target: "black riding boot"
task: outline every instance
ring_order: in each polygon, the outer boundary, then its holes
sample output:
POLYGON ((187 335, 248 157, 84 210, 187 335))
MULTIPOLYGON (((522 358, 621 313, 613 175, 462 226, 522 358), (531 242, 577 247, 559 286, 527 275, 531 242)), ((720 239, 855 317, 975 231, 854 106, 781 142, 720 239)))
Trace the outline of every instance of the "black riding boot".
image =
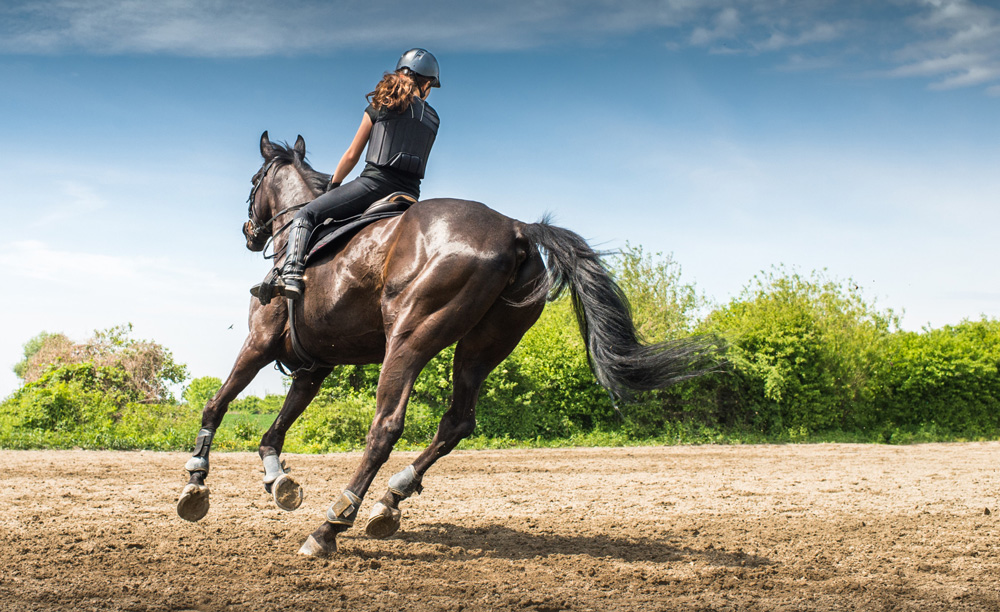
POLYGON ((276 295, 295 300, 300 298, 304 290, 304 278, 306 249, 313 227, 305 218, 295 218, 289 227, 285 261, 279 273, 275 269, 270 272, 263 282, 251 288, 251 294, 258 298, 265 306, 276 295))

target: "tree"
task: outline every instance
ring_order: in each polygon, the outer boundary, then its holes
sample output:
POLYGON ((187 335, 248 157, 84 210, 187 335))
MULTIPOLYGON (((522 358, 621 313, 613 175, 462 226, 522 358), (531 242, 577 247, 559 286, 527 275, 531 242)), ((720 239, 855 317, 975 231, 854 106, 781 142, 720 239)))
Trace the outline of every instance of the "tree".
POLYGON ((641 246, 634 247, 628 243, 613 259, 611 269, 617 282, 629 299, 636 328, 641 338, 649 342, 656 342, 689 334, 696 322, 699 312, 708 305, 708 300, 696 290, 694 284, 681 282, 682 271, 680 265, 669 254, 665 256, 658 252, 654 255, 646 254, 641 246))
POLYGON ((13 367, 16 374, 26 383, 31 383, 39 380, 54 369, 75 364, 90 363, 99 368, 113 368, 122 370, 126 375, 125 381, 144 402, 173 401, 169 385, 183 382, 187 377, 186 366, 175 362, 170 351, 155 342, 130 338, 132 327, 131 323, 94 331, 93 337, 84 343, 75 343, 62 333, 41 332, 25 344, 25 358, 13 367))
POLYGON ((209 399, 211 399, 218 392, 222 385, 221 379, 210 376, 206 376, 192 380, 182 393, 182 398, 189 406, 198 410, 202 410, 209 399))

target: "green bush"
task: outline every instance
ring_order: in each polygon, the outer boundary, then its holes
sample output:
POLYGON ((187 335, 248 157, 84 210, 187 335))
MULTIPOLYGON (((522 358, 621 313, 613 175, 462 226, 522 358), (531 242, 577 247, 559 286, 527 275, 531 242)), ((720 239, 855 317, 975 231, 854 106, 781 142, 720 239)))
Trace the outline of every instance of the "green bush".
POLYGON ((728 341, 728 356, 733 368, 732 376, 718 377, 706 400, 715 404, 716 419, 721 424, 745 426, 771 435, 789 431, 817 431, 854 428, 869 415, 878 389, 877 379, 897 320, 892 311, 881 312, 866 302, 856 283, 836 283, 816 273, 807 278, 780 268, 757 278, 728 304, 712 312, 700 326, 701 331, 717 334, 728 341))
POLYGON ((865 416, 866 427, 890 430, 898 427, 910 432, 928 428, 953 434, 982 434, 995 435, 1000 432, 1000 321, 983 319, 978 321, 969 321, 935 330, 927 329, 921 333, 901 332, 894 335, 888 345, 885 362, 879 380, 881 389, 873 410, 865 416))
POLYGON ((98 331, 86 342, 78 344, 71 341, 64 335, 42 332, 24 345, 24 359, 14 366, 15 373, 26 383, 34 383, 53 369, 75 364, 90 363, 101 368, 108 367, 121 370, 127 375, 122 382, 148 402, 172 401, 170 386, 181 382, 187 378, 186 366, 174 362, 171 352, 155 342, 130 338, 131 323, 98 331))
POLYGON ((91 363, 78 363, 49 370, 38 379, 23 386, 0 405, 0 423, 7 427, 30 430, 73 431, 88 424, 102 425, 119 418, 121 410, 129 403, 139 399, 138 394, 128 380, 128 374, 116 368, 97 366, 91 363))
MULTIPOLYGON (((636 326, 647 343, 698 333, 714 334, 727 340, 728 371, 637 396, 633 402, 616 406, 591 373, 570 301, 566 298, 551 302, 514 351, 486 378, 477 405, 477 428, 463 448, 596 444, 869 441, 896 443, 1000 437, 1000 321, 985 319, 917 332, 900 332, 895 314, 877 309, 853 282, 831 281, 819 272, 804 276, 778 267, 753 279, 739 295, 700 318, 709 303, 691 285, 680 282, 680 267, 670 259, 629 246, 613 259, 611 269, 631 300, 636 326)), ((0 448, 141 448, 190 451, 200 424, 200 411, 221 386, 219 378, 201 376, 186 387, 180 406, 171 399, 168 388, 184 379, 186 370, 158 344, 128 339, 129 326, 96 332, 89 342, 77 345, 63 335, 43 332, 24 345, 25 358, 14 367, 25 384, 0 404, 0 448)), ((337 367, 309 408, 288 433, 286 452, 324 452, 362 448, 374 414, 379 365, 337 367)), ((429 361, 415 383, 399 448, 422 448, 431 440, 451 400, 453 347, 429 361)), ((215 450, 254 450, 284 401, 282 394, 235 400, 214 439, 215 450)))
POLYGON ((186 406, 141 402, 138 391, 127 382, 128 374, 118 368, 99 366, 89 363, 79 363, 52 369, 36 381, 28 383, 0 404, 0 448, 85 448, 177 450, 187 447, 198 428, 198 414, 186 406))
POLYGON ((235 412, 243 412, 253 414, 275 414, 279 412, 284 402, 285 395, 269 394, 262 398, 257 396, 249 396, 235 400, 230 405, 229 410, 235 412))
POLYGON ((222 386, 222 380, 216 377, 208 376, 193 379, 182 393, 182 398, 188 405, 197 410, 202 411, 208 400, 212 399, 222 386))
MULTIPOLYGON (((290 452, 327 452, 362 449, 372 421, 374 417, 375 405, 374 399, 358 396, 334 400, 316 400, 290 429, 285 449, 290 452)), ((422 448, 428 444, 436 431, 439 419, 431 408, 418 401, 411 401, 408 406, 404 430, 396 448, 422 448)))

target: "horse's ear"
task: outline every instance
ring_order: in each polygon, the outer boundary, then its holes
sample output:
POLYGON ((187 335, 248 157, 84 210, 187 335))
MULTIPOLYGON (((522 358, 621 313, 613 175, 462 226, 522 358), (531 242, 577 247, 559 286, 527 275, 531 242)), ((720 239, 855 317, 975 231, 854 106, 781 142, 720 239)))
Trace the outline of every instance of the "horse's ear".
POLYGON ((271 159, 274 155, 274 149, 269 139, 268 132, 265 130, 262 134, 260 140, 260 150, 262 157, 266 160, 271 159))
POLYGON ((304 158, 306 153, 305 141, 301 135, 298 135, 294 145, 294 151, 298 154, 300 158, 304 158))

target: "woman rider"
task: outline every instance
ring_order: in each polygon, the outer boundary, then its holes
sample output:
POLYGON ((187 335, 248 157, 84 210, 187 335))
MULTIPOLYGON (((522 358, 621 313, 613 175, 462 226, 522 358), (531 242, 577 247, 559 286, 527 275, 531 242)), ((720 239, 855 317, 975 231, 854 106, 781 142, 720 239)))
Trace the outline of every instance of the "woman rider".
POLYGON ((402 191, 418 197, 420 184, 439 123, 438 114, 425 101, 432 87, 440 87, 438 61, 425 49, 416 48, 403 53, 394 72, 385 74, 374 90, 366 96, 369 102, 356 135, 334 171, 328 191, 297 211, 289 227, 285 260, 279 276, 273 279, 273 291, 262 291, 259 284, 250 289, 253 295, 283 295, 290 299, 299 299, 303 293, 306 250, 313 228, 329 218, 341 220, 360 214, 372 203, 394 192, 402 191), (341 185, 344 178, 353 170, 367 145, 366 166, 357 179, 341 185))

